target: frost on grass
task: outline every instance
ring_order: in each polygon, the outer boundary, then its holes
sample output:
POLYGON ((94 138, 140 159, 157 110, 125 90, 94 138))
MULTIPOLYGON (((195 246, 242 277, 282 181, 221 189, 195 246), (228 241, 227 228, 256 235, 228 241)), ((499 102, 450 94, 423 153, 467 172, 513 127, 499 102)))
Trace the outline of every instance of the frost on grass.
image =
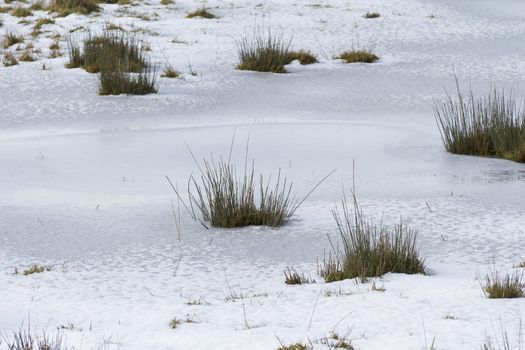
POLYGON ((402 223, 393 226, 375 225, 371 220, 366 218, 359 206, 354 193, 352 193, 352 209, 345 196, 342 202, 342 209, 334 208, 333 213, 343 245, 343 251, 334 251, 321 269, 321 274, 328 283, 345 279, 358 278, 364 282, 369 277, 379 277, 389 272, 398 273, 414 274, 425 273, 424 261, 419 255, 417 240, 417 231, 406 226, 402 223))
POLYGON ((471 155, 502 158, 518 162, 525 163, 525 111, 523 103, 517 101, 512 93, 507 94, 503 91, 493 90, 488 96, 481 98, 476 98, 471 90, 466 97, 461 91, 456 77, 457 96, 455 98, 448 94, 444 100, 435 103, 434 112, 444 146, 448 152, 456 154, 471 155))

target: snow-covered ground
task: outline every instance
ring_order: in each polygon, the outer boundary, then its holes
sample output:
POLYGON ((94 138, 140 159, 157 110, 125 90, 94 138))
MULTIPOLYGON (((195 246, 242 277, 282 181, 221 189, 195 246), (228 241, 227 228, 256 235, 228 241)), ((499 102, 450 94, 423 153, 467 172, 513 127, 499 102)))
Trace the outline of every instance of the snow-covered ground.
MULTIPOLYGON (((432 112, 432 102, 454 86, 453 69, 462 84, 484 94, 493 84, 524 95, 525 4, 519 0, 267 1, 211 1, 207 4, 219 19, 184 19, 186 13, 202 5, 195 1, 177 0, 173 6, 141 1, 124 12, 121 5, 105 5, 101 16, 69 16, 43 28, 49 32, 31 40, 31 27, 4 12, 0 38, 8 29, 26 35, 26 41, 43 50, 39 61, 0 68, 0 296, 0 332, 7 335, 29 321, 34 332, 60 333, 77 349, 277 349, 280 339, 286 343, 311 340, 318 349, 328 348, 314 341, 334 332, 349 334, 355 349, 428 349, 435 337, 435 349, 477 349, 503 325, 512 341, 517 342, 520 321, 525 315, 525 299, 486 300, 476 278, 489 270, 492 264, 505 273, 524 260, 523 239, 525 232, 525 166, 507 161, 450 155, 443 150, 432 112), (200 157, 227 153, 235 129, 237 137, 234 159, 242 163, 247 137, 258 172, 275 174, 279 168, 294 182, 295 193, 305 194, 330 170, 338 169, 305 203, 287 226, 280 228, 206 229, 182 214, 182 230, 177 232, 170 201, 176 199, 164 176, 183 184, 196 168, 184 142, 200 157), (386 291, 372 291, 372 283, 358 284, 351 280, 327 284, 316 274, 317 264, 330 249, 327 236, 338 239, 331 211, 342 196, 342 186, 351 186, 353 159, 356 164, 355 186, 366 213, 389 224, 401 219, 419 230, 422 256, 426 258, 428 276, 388 275, 374 282, 386 291), (99 97, 96 76, 77 69, 64 69, 67 57, 48 59, 49 34, 62 33, 62 52, 68 31, 79 26, 101 28, 108 20, 130 30, 143 27, 160 70, 168 62, 184 73, 184 79, 159 79, 159 94, 140 97, 99 97), (293 38, 293 47, 313 50, 322 62, 310 66, 290 65, 288 75, 236 71, 236 40, 255 25, 266 24, 293 38), (382 59, 371 65, 345 65, 331 57, 352 43, 356 24, 362 42, 379 31, 375 51, 382 59), (299 286, 285 286, 283 272, 288 265, 311 274, 318 283, 299 286), (54 265, 52 271, 25 276, 12 273, 33 263, 54 265), (196 321, 170 329, 168 322, 173 318, 196 321), (381 19, 368 20, 361 17, 368 11, 381 12, 381 19), (146 13, 155 20, 145 21, 132 16, 146 13)), ((46 15, 36 11, 33 19, 46 15)))

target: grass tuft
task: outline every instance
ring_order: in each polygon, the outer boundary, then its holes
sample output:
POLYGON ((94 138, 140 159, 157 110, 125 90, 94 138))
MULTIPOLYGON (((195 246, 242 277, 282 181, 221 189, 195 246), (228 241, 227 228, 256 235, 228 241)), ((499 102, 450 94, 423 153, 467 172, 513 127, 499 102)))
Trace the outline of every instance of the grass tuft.
POLYGON ((35 23, 31 34, 32 34, 33 37, 39 36, 37 35, 41 34, 42 30, 41 30, 44 25, 54 24, 56 22, 52 19, 48 18, 39 18, 35 23))
POLYGON ((525 297, 525 283, 523 280, 523 273, 516 272, 512 275, 500 276, 494 267, 490 273, 485 276, 485 281, 480 284, 486 297, 491 299, 498 298, 520 298, 525 297))
POLYGON ((95 0, 51 0, 49 8, 50 11, 58 13, 62 17, 73 13, 87 15, 93 12, 97 12, 101 9, 95 0))
POLYGON ((12 16, 19 17, 25 17, 32 16, 33 14, 31 10, 27 8, 17 7, 13 9, 10 12, 12 16))
POLYGON ((343 51, 339 56, 335 57, 349 63, 372 63, 378 60, 380 58, 368 50, 350 50, 348 51, 343 51))
POLYGON ((4 54, 3 61, 2 61, 4 66, 7 67, 17 65, 19 64, 19 62, 15 56, 11 53, 6 51, 4 54))
POLYGON ((202 7, 202 8, 196 10, 188 13, 186 16, 186 18, 194 18, 196 17, 208 19, 212 19, 217 18, 214 14, 209 11, 206 7, 202 7))
POLYGON ((50 265, 44 265, 34 264, 29 267, 30 268, 24 269, 21 274, 25 276, 37 273, 48 272, 52 270, 52 266, 50 265))
POLYGON ((156 82, 157 72, 156 70, 148 68, 139 73, 130 73, 119 67, 108 68, 103 68, 100 72, 99 76, 100 82, 99 95, 118 95, 122 94, 137 95, 143 95, 155 93, 158 91, 156 82))
POLYGON ((176 329, 182 322, 182 321, 176 318, 174 318, 170 320, 168 324, 171 329, 176 329))
POLYGON ((276 349, 279 350, 308 350, 312 349, 303 343, 298 343, 300 342, 292 344, 286 345, 282 344, 276 349))
MULTIPOLYGON (((257 185, 255 178, 254 162, 249 170, 247 155, 241 176, 238 176, 236 167, 230 163, 231 154, 233 147, 234 138, 227 162, 221 156, 217 162, 212 156, 209 160, 205 158, 201 166, 191 151, 194 160, 200 171, 199 179, 191 176, 188 182, 188 188, 189 206, 183 203, 190 215, 206 227, 205 222, 209 222, 213 227, 229 228, 251 226, 262 226, 277 227, 285 225, 299 207, 309 196, 331 173, 324 178, 301 200, 291 195, 293 183, 282 177, 280 168, 275 181, 272 185, 271 176, 267 181, 261 174, 257 185), (200 218, 195 212, 200 212, 200 218)), ((173 184, 168 177, 166 177, 172 188, 181 200, 180 192, 173 184)))
POLYGON ((242 70, 246 70, 262 72, 287 73, 284 66, 291 62, 289 51, 291 40, 287 42, 281 36, 272 34, 270 30, 265 34, 259 30, 255 29, 252 36, 245 35, 241 40, 237 42, 239 63, 237 69, 242 70))
POLYGON ((425 273, 424 261, 419 257, 417 242, 417 231, 407 227, 402 223, 389 227, 382 224, 376 227, 371 220, 366 219, 358 204, 353 192, 353 211, 349 206, 345 196, 342 202, 342 212, 337 208, 332 211, 343 243, 343 254, 334 250, 335 256, 328 259, 320 271, 326 282, 332 282, 345 279, 358 278, 363 282, 369 277, 378 277, 390 272, 412 274, 425 273))
POLYGON ((518 103, 512 94, 506 95, 504 91, 499 92, 495 89, 486 98, 475 98, 472 90, 466 98, 460 90, 458 81, 456 77, 457 99, 448 94, 446 100, 435 103, 434 112, 444 146, 449 153, 458 154, 501 158, 525 163, 525 111, 522 103, 518 103))
POLYGON ((161 77, 168 78, 179 78, 181 75, 181 73, 173 68, 171 65, 168 65, 164 70, 162 74, 161 73, 161 77))
POLYGON ((295 268, 291 267, 287 267, 287 270, 284 271, 285 279, 285 284, 292 285, 297 285, 314 283, 315 281, 311 279, 311 277, 303 273, 300 273, 295 270, 295 268))
POLYGON ((7 350, 66 350, 68 349, 59 333, 54 338, 43 332, 39 336, 32 334, 29 323, 26 330, 22 325, 19 330, 13 333, 12 338, 2 335, 1 337, 5 344, 7 350))
POLYGON ((103 68, 112 68, 121 67, 123 71, 139 73, 143 71, 147 66, 147 59, 143 44, 134 37, 121 32, 109 31, 104 31, 102 34, 93 36, 89 33, 84 40, 82 50, 77 42, 70 38, 68 42, 69 63, 65 67, 72 68, 82 68, 91 73, 97 73, 103 68))
POLYGON ((23 62, 31 62, 36 61, 37 58, 34 55, 32 50, 30 49, 26 49, 20 56, 19 60, 23 62))
POLYGON ((289 51, 287 57, 287 64, 291 63, 292 61, 297 60, 299 61, 301 65, 306 65, 313 64, 318 62, 317 58, 309 51, 304 50, 300 50, 298 51, 289 51))
POLYGON ((24 41, 24 37, 13 32, 9 31, 5 33, 4 39, 2 42, 2 46, 3 48, 7 48, 11 46, 16 44, 23 43, 24 41))
POLYGON ((380 13, 376 12, 367 12, 363 17, 367 19, 373 19, 378 18, 380 17, 380 13))

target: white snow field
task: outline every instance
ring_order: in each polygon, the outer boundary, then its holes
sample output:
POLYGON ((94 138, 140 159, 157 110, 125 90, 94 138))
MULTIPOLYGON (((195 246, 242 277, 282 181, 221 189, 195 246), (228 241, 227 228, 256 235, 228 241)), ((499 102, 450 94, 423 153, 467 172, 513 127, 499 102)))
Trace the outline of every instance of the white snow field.
MULTIPOLYGON (((136 6, 104 5, 100 15, 70 15, 44 27, 42 36, 31 38, 32 27, 7 13, 0 13, 0 39, 10 30, 21 34, 42 51, 38 60, 0 69, 0 333, 8 338, 23 325, 36 333, 60 334, 70 349, 217 349, 275 350, 282 343, 311 342, 315 349, 329 349, 319 340, 333 331, 347 336, 356 350, 403 349, 450 349, 480 349, 488 335, 501 341, 501 328, 507 330, 512 349, 519 349, 520 322, 525 316, 525 299, 486 299, 477 279, 495 266, 501 273, 513 273, 525 257, 525 165, 508 161, 446 154, 433 117, 432 102, 454 88, 454 70, 461 84, 483 94, 493 86, 514 90, 517 97, 525 94, 525 2, 518 0, 401 0, 208 1, 206 5, 219 19, 185 19, 186 13, 203 5, 199 1, 177 0, 171 5, 160 5, 157 0, 139 0, 136 6), (177 231, 171 205, 177 200, 164 176, 184 187, 189 176, 198 170, 186 147, 186 141, 197 157, 226 154, 236 129, 234 161, 242 166, 246 139, 258 173, 277 175, 279 167, 294 184, 294 194, 305 195, 327 172, 338 170, 310 196, 287 225, 281 228, 206 229, 181 211, 181 232, 177 231), (372 290, 372 284, 348 280, 327 284, 317 274, 317 264, 331 249, 328 236, 336 243, 339 237, 331 212, 351 185, 353 159, 357 194, 367 215, 391 225, 401 220, 418 230, 421 256, 425 258, 428 275, 388 274, 373 281, 383 292, 372 290), (80 26, 97 30, 109 21, 129 30, 144 28, 143 38, 151 44, 153 59, 162 71, 167 61, 183 73, 183 79, 160 78, 158 95, 99 97, 97 76, 78 69, 66 69, 67 57, 47 59, 52 34, 60 33, 63 53, 69 31, 80 26), (317 53, 321 63, 308 66, 291 63, 288 74, 256 73, 236 70, 236 39, 262 24, 293 38, 293 47, 317 53), (374 51, 382 58, 375 64, 346 64, 331 58, 355 39, 355 25, 362 43, 378 32, 374 51), (286 286, 283 273, 288 265, 313 276, 317 284, 286 286), (35 263, 53 266, 51 271, 26 276, 13 273, 35 263), (363 19, 368 10, 380 12, 379 19, 363 19), (167 325, 172 318, 183 320, 175 330, 167 325), (136 18, 149 13, 150 21, 136 18)), ((37 10, 30 19, 50 16, 37 10)))

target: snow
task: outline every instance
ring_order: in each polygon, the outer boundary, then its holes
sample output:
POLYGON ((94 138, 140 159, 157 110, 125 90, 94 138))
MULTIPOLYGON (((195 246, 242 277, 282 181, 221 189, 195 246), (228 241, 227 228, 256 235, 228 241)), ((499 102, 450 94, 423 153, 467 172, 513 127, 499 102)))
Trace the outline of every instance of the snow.
MULTIPOLYGON (((355 349, 427 349, 435 336, 435 349, 479 349, 487 335, 501 337, 501 324, 517 343, 520 321, 525 315, 524 299, 487 300, 477 281, 494 265, 503 273, 525 260, 522 246, 525 227, 525 166, 508 161, 451 155, 444 152, 432 112, 432 101, 454 87, 454 70, 462 85, 484 94, 494 84, 523 96, 525 11, 518 0, 484 1, 461 0, 329 1, 207 1, 217 20, 185 19, 185 14, 202 3, 183 0, 164 7, 153 1, 129 8, 135 13, 158 13, 158 20, 146 21, 118 13, 118 5, 104 5, 102 16, 69 16, 43 28, 64 35, 79 25, 100 28, 109 20, 126 28, 146 28, 157 35, 143 34, 160 69, 168 61, 185 75, 180 81, 161 78, 158 95, 98 97, 96 76, 77 69, 64 69, 67 58, 46 59, 50 38, 30 39, 31 25, 24 26, 8 14, 0 14, 4 24, 0 31, 15 30, 43 51, 41 61, 0 68, 0 267, 0 332, 7 335, 29 321, 33 331, 55 333, 60 326, 75 325, 59 331, 70 346, 81 349, 277 349, 280 339, 287 343, 320 339, 333 330, 342 335, 348 331, 355 349), (257 171, 274 175, 281 167, 299 196, 305 194, 328 172, 338 169, 298 210, 291 223, 281 228, 205 229, 183 214, 180 241, 170 203, 177 200, 164 175, 183 185, 197 169, 185 145, 186 141, 198 158, 227 153, 235 129, 237 137, 233 161, 242 163, 247 138, 257 171), (342 198, 342 187, 351 187, 354 161, 357 194, 367 214, 392 225, 401 219, 418 230, 422 256, 427 260, 428 276, 388 274, 374 282, 386 291, 372 291, 372 282, 362 284, 349 280, 327 284, 317 275, 317 264, 331 248, 327 236, 336 242, 338 236, 331 211, 342 198), (236 40, 256 23, 267 24, 293 38, 293 47, 311 49, 322 61, 309 67, 292 64, 284 75, 236 71, 236 40), (352 43, 355 22, 363 42, 380 30, 375 50, 382 60, 372 65, 346 65, 330 57, 352 43), (288 265, 311 275, 318 283, 299 286, 285 286, 283 272, 288 265), (26 276, 12 274, 33 263, 54 265, 52 271, 26 276), (188 318, 198 320, 170 329, 169 320, 188 318), (361 16, 368 11, 380 11, 382 18, 368 21, 361 16), (232 292, 244 298, 227 302, 232 292), (189 75, 188 63, 199 75, 189 75), (187 43, 171 43, 175 36, 187 43), (203 305, 187 305, 201 299, 203 305)), ((315 342, 316 349, 328 348, 315 342)))

